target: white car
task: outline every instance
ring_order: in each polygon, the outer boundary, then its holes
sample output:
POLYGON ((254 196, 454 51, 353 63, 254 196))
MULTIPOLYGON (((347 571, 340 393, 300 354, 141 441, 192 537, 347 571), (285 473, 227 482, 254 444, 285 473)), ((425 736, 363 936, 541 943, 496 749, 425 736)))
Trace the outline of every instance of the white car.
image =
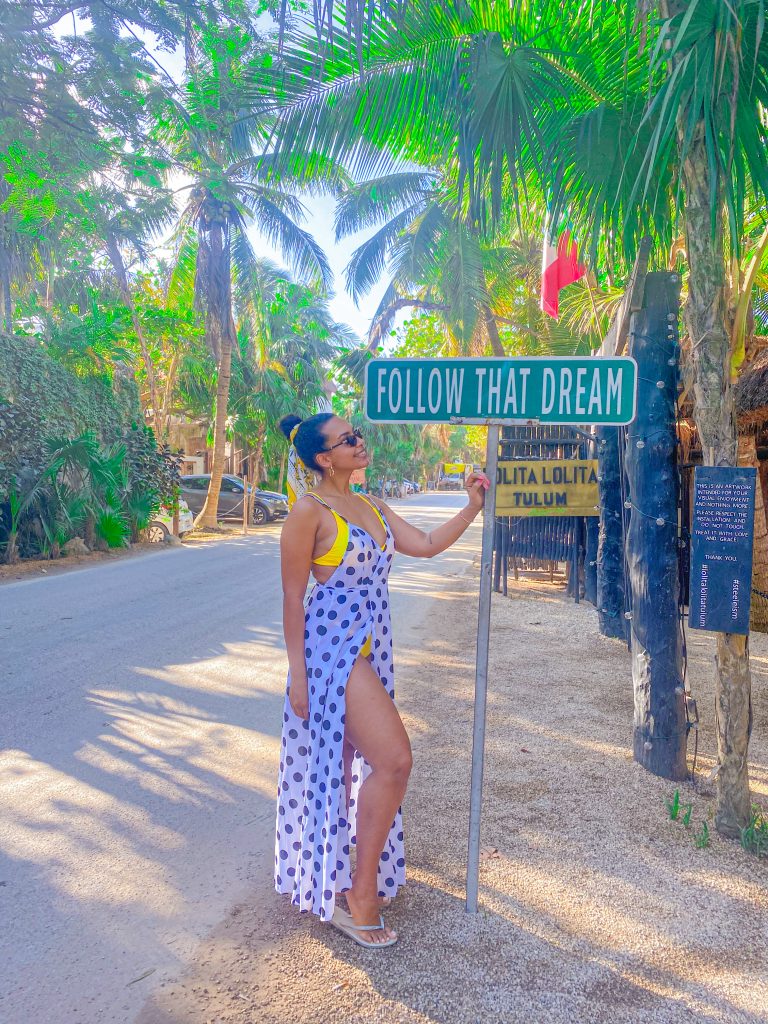
MULTIPOLYGON (((146 532, 147 538, 150 542, 159 543, 164 541, 166 537, 173 533, 173 512, 165 506, 161 506, 150 522, 146 532)), ((180 537, 191 530, 194 524, 194 517, 185 499, 179 499, 179 522, 178 529, 180 537)))

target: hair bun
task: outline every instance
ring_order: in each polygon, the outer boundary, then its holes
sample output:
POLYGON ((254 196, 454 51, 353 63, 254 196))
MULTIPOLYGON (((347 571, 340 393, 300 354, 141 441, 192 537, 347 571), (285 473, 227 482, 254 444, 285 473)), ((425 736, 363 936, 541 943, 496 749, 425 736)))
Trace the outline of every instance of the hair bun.
POLYGON ((302 418, 294 414, 288 414, 279 421, 279 426, 287 439, 290 439, 290 436, 293 429, 302 422, 302 418))

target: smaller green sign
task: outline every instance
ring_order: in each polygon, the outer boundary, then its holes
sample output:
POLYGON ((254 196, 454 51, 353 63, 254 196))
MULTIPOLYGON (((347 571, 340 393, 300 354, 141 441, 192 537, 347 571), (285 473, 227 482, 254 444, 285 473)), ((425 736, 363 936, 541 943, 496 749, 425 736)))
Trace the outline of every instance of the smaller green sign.
POLYGON ((605 358, 587 357, 548 358, 517 357, 511 358, 454 359, 373 359, 366 366, 365 409, 368 420, 380 422, 430 422, 507 423, 532 420, 542 423, 624 425, 631 423, 635 417, 637 370, 635 361, 628 357, 605 358))

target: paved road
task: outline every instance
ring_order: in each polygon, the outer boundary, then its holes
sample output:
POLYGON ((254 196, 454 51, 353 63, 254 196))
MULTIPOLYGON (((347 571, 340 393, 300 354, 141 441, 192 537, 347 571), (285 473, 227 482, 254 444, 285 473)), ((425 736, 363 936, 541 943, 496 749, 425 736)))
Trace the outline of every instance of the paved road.
MULTIPOLYGON (((170 549, 42 579, 33 579, 0 587, 0 963, 0 1018, 8 1024, 100 1024, 131 1021, 153 987, 179 974, 200 940, 240 898, 253 898, 251 880, 271 857, 274 791, 286 662, 282 646, 278 527, 268 527, 254 536, 170 549)), ((476 524, 455 548, 433 560, 398 559, 391 583, 396 640, 417 637, 439 596, 445 574, 463 573, 481 538, 476 524)), ((434 525, 462 503, 460 495, 423 495, 395 506, 420 526, 434 525)))

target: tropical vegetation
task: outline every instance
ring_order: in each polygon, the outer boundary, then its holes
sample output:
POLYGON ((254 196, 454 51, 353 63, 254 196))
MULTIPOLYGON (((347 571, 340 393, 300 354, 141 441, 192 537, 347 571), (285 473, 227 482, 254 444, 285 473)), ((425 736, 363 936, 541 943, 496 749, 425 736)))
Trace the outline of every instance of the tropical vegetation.
MULTIPOLYGON (((250 0, 6 0, 0 7, 0 315, 7 345, 20 343, 55 363, 84 389, 77 408, 130 376, 142 408, 135 428, 162 446, 180 417, 204 423, 213 451, 213 481, 201 521, 213 524, 227 441, 241 440, 254 477, 280 483, 286 448, 274 424, 285 411, 310 412, 329 399, 328 379, 335 381, 334 408, 358 421, 363 368, 371 353, 451 355, 589 352, 603 337, 644 236, 653 240, 652 266, 680 271, 684 285, 684 377, 707 464, 727 466, 738 459, 732 383, 764 342, 768 253, 768 49, 764 0, 519 0, 440 0, 427 4, 366 0, 260 3, 250 0), (357 303, 371 303, 371 328, 362 342, 332 317, 330 262, 305 225, 305 197, 322 194, 334 205, 337 238, 362 235, 343 282, 357 303), (565 292, 556 323, 539 310, 540 246, 545 226, 572 229, 589 271, 565 292), (287 269, 265 257, 264 242, 278 251, 287 269)), ((751 712, 748 640, 725 634, 718 637, 719 829, 736 836, 751 814, 745 753, 751 712)), ((60 498, 77 473, 59 444, 80 442, 79 451, 114 461, 120 432, 101 438, 105 397, 86 416, 32 430, 34 452, 0 456, 6 555, 18 547, 12 526, 38 505, 18 496, 24 460, 60 498)), ((448 444, 470 459, 479 439, 392 426, 372 431, 376 476, 428 473, 448 444)), ((97 524, 119 488, 94 486, 90 524, 97 524)), ((0 376, 0 415, 20 417, 18 393, 0 376)))

